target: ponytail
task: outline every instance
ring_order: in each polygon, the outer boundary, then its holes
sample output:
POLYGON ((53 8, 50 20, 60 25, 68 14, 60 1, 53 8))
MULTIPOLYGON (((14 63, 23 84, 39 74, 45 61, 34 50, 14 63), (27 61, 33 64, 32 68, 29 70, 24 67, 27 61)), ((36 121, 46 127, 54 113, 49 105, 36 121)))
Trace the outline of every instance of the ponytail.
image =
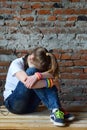
POLYGON ((49 68, 48 72, 54 74, 52 75, 56 78, 58 78, 58 74, 59 72, 58 68, 58 64, 55 56, 51 53, 46 53, 46 56, 50 56, 51 62, 50 68, 49 68))

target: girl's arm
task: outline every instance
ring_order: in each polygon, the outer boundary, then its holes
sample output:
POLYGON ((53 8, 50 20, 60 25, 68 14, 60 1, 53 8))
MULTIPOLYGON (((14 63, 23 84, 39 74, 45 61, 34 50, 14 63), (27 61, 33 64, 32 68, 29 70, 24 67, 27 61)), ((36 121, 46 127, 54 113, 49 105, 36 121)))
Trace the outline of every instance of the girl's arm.
MULTIPOLYGON (((20 71, 15 74, 18 79, 22 82, 24 83, 27 88, 32 89, 30 88, 35 89, 40 88, 47 87, 47 84, 46 79, 49 78, 47 79, 52 78, 53 79, 53 77, 50 73, 46 72, 40 74, 42 74, 43 77, 44 75, 43 79, 39 80, 38 79, 38 78, 35 74, 30 76, 28 76, 24 71, 20 71)), ((58 89, 59 87, 58 81, 53 80, 53 81, 53 85, 57 85, 56 86, 58 89)))
POLYGON ((52 74, 46 71, 46 72, 41 73, 42 75, 43 80, 45 78, 54 78, 52 74))
MULTIPOLYGON (((39 83, 36 86, 35 83, 38 81, 39 82, 38 79, 36 75, 31 75, 31 76, 28 76, 25 71, 19 71, 19 72, 16 72, 15 76, 23 83, 24 83, 27 88, 31 88, 33 85, 35 85, 34 88, 36 87, 36 88, 38 87, 41 88, 41 87, 44 87, 44 85, 46 86, 45 84, 47 83, 45 81, 42 81, 42 80, 40 81, 40 85, 38 85, 39 83), (44 84, 43 84, 44 83, 44 84), (40 86, 40 87, 39 87, 40 86)), ((45 79, 45 78, 53 78, 53 76, 49 73, 48 72, 44 72, 40 74, 42 75, 42 79, 45 79)))
POLYGON ((23 70, 20 71, 15 73, 15 75, 17 78, 18 79, 23 83, 25 83, 26 79, 28 79, 29 76, 24 72, 26 71, 21 71, 23 70))
POLYGON ((41 80, 40 80, 36 82, 33 84, 31 83, 33 82, 29 82, 28 85, 26 85, 27 88, 32 89, 36 89, 45 87, 49 88, 53 87, 55 85, 59 90, 59 86, 58 81, 52 80, 52 86, 51 85, 49 86, 46 80, 47 79, 43 79, 41 80))

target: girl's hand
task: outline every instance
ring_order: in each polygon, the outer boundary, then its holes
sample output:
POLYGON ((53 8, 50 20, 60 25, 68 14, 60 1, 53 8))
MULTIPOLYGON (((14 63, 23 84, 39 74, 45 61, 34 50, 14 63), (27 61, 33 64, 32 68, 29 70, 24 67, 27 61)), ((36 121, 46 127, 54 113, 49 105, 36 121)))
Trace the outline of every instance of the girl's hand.
POLYGON ((24 82, 24 84, 27 88, 31 89, 33 85, 37 82, 38 79, 37 79, 36 75, 31 75, 33 76, 28 76, 24 82))

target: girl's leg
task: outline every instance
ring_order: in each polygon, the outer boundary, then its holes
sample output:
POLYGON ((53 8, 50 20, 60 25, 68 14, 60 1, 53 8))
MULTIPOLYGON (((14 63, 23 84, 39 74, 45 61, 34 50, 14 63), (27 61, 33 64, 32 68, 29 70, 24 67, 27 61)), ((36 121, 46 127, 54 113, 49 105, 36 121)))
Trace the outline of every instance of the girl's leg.
MULTIPOLYGON (((44 87, 46 88, 34 89, 34 91, 41 100, 46 106, 47 108, 51 110, 55 108, 60 108, 61 107, 58 95, 58 93, 57 89, 54 85, 52 88, 48 88, 44 87)), ((32 70, 31 75, 38 71, 38 69, 34 68, 32 68, 32 70)), ((28 68, 26 72, 29 76, 30 74, 30 72, 28 68)))
POLYGON ((54 86, 51 88, 44 88, 38 89, 34 89, 35 92, 41 100, 47 107, 49 110, 58 109, 62 108, 61 107, 60 101, 59 100, 57 88, 54 86))
MULTIPOLYGON (((48 88, 44 87, 46 88, 34 89, 34 91, 41 100, 46 106, 47 108, 51 110, 55 108, 60 108, 61 107, 58 95, 58 93, 57 89, 54 85, 52 88, 48 88)), ((31 75, 38 71, 38 69, 34 68, 32 68, 32 70, 31 75)), ((30 72, 28 68, 26 72, 29 76, 30 74, 30 72)))
MULTIPOLYGON (((66 125, 65 124, 64 119, 65 118, 64 114, 61 110, 62 106, 61 108, 61 104, 59 100, 58 93, 56 86, 51 87, 53 88, 45 88, 47 87, 39 89, 34 89, 34 91, 41 100, 47 107, 50 111, 51 109, 51 113, 50 117, 52 121, 55 125, 62 126, 66 125)), ((71 116, 69 113, 69 118, 71 116)))
MULTIPOLYGON (((29 89, 26 87, 25 86, 22 82, 18 81, 20 82, 18 83, 16 88, 12 93, 5 101, 5 105, 8 109, 8 110, 12 112, 12 113, 21 114, 27 113, 35 111, 35 110, 39 104, 40 103, 40 99, 39 98, 36 94, 32 89, 29 89)), ((37 70, 30 68, 29 68, 28 71, 29 75, 31 75, 37 70)))

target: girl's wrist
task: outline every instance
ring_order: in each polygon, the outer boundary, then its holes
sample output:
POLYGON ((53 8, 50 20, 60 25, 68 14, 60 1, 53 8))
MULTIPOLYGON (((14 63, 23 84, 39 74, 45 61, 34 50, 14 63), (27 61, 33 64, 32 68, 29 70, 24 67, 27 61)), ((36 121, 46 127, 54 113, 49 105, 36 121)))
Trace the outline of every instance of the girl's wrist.
POLYGON ((37 72, 36 71, 35 75, 37 78, 37 80, 41 80, 43 77, 41 73, 37 72))
POLYGON ((47 89, 48 88, 54 87, 53 86, 53 81, 50 77, 50 79, 45 79, 47 89))

